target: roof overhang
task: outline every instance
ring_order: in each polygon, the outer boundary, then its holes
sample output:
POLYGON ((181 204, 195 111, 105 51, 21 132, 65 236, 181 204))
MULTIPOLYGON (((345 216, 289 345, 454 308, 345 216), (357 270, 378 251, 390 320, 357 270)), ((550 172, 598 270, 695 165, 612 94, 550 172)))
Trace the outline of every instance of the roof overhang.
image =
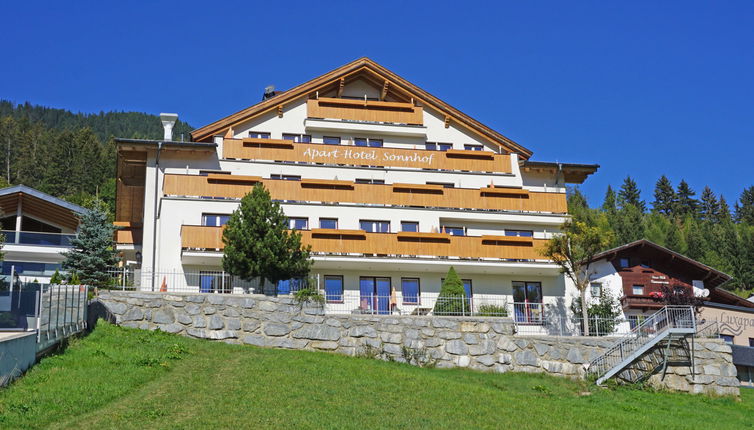
POLYGON ((646 239, 641 239, 597 254, 592 258, 592 262, 604 259, 609 260, 613 259, 620 254, 632 250, 641 249, 645 249, 649 252, 665 255, 669 260, 676 264, 684 265, 698 272, 698 279, 703 281, 707 285, 713 288, 717 287, 732 279, 731 276, 669 249, 656 244, 646 239))
POLYGON ((537 172, 547 172, 553 174, 562 172, 566 183, 573 183, 580 184, 584 182, 588 176, 594 173, 599 169, 600 165, 596 164, 585 164, 565 163, 522 160, 520 164, 522 171, 537 172))
POLYGON ((522 159, 527 159, 533 155, 531 151, 460 111, 380 65, 365 57, 354 61, 284 92, 277 94, 273 97, 193 131, 191 135, 193 140, 198 142, 211 140, 213 136, 223 135, 233 126, 269 112, 291 102, 337 84, 343 79, 347 79, 359 76, 363 76, 402 94, 404 98, 412 99, 445 115, 455 123, 459 124, 473 133, 509 152, 518 153, 522 159))
POLYGON ((22 185, 17 185, 10 187, 0 189, 0 209, 4 214, 15 213, 20 203, 23 212, 40 219, 49 221, 71 229, 76 229, 79 223, 79 215, 87 213, 87 209, 77 205, 47 194, 32 188, 22 185))
POLYGON ((137 139, 115 138, 115 142, 118 150, 132 150, 136 151, 141 150, 156 149, 161 143, 162 150, 179 151, 200 151, 215 152, 218 144, 203 142, 185 142, 167 141, 155 140, 137 139))

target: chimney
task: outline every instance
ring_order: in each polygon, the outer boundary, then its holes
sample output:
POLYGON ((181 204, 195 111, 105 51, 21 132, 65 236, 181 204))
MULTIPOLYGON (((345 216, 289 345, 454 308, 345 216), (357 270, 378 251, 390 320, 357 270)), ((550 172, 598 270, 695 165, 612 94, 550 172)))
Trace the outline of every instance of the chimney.
POLYGON ((164 130, 164 135, 163 140, 168 141, 172 141, 173 139, 172 133, 173 127, 176 121, 177 121, 178 115, 173 113, 160 113, 160 117, 164 130))

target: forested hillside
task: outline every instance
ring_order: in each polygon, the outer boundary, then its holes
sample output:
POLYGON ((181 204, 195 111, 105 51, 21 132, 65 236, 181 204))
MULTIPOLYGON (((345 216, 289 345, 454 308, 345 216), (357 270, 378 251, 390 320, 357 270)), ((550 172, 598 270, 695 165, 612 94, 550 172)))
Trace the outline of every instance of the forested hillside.
POLYGON ((698 197, 695 191, 682 179, 676 188, 664 174, 656 183, 653 199, 649 205, 642 197, 636 184, 630 177, 626 178, 618 191, 608 186, 602 205, 597 208, 589 208, 585 197, 575 188, 569 195, 569 210, 575 218, 600 227, 604 231, 612 231, 613 241, 610 248, 636 240, 645 238, 731 275, 735 279, 724 287, 746 297, 754 291, 754 185, 744 189, 732 208, 722 196, 718 197, 710 187, 705 187, 698 197))
MULTIPOLYGON (((29 104, 15 105, 7 101, 0 101, 0 185, 23 184, 81 205, 89 205, 96 194, 114 209, 115 180, 115 152, 112 137, 159 139, 163 136, 162 126, 158 116, 135 112, 101 112, 97 114, 73 113, 67 110, 42 107, 29 104)), ((183 133, 187 141, 192 127, 179 120, 174 129, 174 135, 178 140, 183 133)))

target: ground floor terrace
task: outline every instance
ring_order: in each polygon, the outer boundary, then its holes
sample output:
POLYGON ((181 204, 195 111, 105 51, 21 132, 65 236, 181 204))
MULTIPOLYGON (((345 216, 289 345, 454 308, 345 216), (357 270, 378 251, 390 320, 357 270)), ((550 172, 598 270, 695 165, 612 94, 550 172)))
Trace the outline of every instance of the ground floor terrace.
MULTIPOLYGON (((263 287, 258 280, 247 281, 231 275, 216 266, 186 265, 173 269, 152 271, 148 269, 113 269, 113 283, 116 288, 146 291, 236 294, 292 295, 309 283, 323 295, 325 312, 329 314, 347 314, 505 317, 514 320, 521 334, 578 335, 582 330, 580 318, 570 311, 573 289, 566 286, 567 281, 555 265, 523 263, 505 265, 455 260, 407 261, 362 258, 357 261, 346 258, 331 257, 316 259, 309 280, 293 279, 281 281, 274 285, 267 281, 263 287), (464 296, 440 297, 442 284, 451 265, 463 284, 464 296)), ((628 321, 609 321, 594 317, 590 322, 590 331, 597 335, 616 335, 629 332, 631 328, 628 321)))

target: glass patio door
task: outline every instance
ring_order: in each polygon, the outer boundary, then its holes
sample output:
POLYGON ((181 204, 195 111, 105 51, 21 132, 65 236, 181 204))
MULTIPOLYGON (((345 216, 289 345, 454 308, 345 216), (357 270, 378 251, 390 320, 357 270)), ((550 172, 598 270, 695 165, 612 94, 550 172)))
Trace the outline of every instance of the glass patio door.
POLYGON ((360 310, 364 313, 389 314, 390 310, 391 280, 387 277, 360 277, 360 310))
POLYGON ((543 310, 541 284, 540 282, 521 282, 515 281, 513 285, 514 315, 516 322, 525 323, 539 323, 543 322, 543 310))

